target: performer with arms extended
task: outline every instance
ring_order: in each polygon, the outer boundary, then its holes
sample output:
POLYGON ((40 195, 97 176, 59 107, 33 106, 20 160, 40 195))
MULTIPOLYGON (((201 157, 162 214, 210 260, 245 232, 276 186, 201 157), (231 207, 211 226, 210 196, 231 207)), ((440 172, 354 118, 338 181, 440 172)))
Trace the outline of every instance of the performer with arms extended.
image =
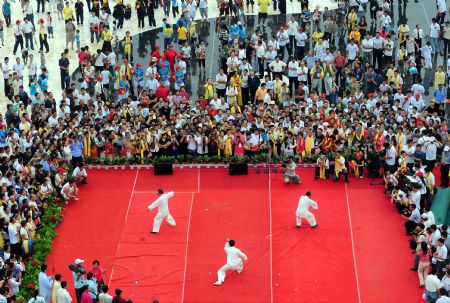
POLYGON ((171 191, 165 194, 162 189, 157 189, 157 193, 159 197, 152 204, 148 206, 148 212, 158 207, 158 212, 154 219, 153 229, 150 233, 155 234, 159 232, 161 224, 165 217, 168 223, 168 224, 172 226, 176 226, 176 223, 174 219, 171 215, 169 211, 168 204, 168 199, 174 196, 174 192, 171 191))

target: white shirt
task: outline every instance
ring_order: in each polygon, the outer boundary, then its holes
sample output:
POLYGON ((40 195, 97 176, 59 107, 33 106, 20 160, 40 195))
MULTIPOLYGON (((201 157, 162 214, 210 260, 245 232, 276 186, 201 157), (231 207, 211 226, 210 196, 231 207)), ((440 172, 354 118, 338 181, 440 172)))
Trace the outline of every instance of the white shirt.
POLYGON ((87 176, 87 173, 85 169, 83 168, 81 171, 79 167, 76 167, 73 171, 73 176, 87 176))
POLYGON ((289 36, 287 32, 285 31, 281 32, 280 30, 277 34, 278 45, 281 46, 286 46, 286 45, 289 41, 289 36))
MULTIPOLYGON (((438 257, 444 259, 444 262, 447 259, 448 251, 446 246, 444 245, 441 246, 436 248, 436 252, 438 253, 438 257)), ((441 261, 443 261, 439 259, 439 260, 434 257, 433 256, 432 262, 433 260, 433 264, 436 264, 436 262, 441 261)))
POLYGON ((441 296, 436 302, 437 303, 450 303, 450 298, 444 295, 445 296, 441 296))
POLYGON ((374 37, 372 38, 373 44, 373 48, 376 49, 382 49, 383 47, 384 42, 385 44, 385 39, 381 37, 377 38, 378 37, 374 37))
POLYGON ((412 191, 411 194, 411 198, 410 196, 412 204, 414 204, 416 205, 416 209, 420 210, 420 203, 421 197, 421 193, 419 190, 416 192, 412 191))
POLYGON ((317 203, 306 196, 301 196, 299 200, 299 201, 296 213, 298 214, 303 212, 307 212, 311 206, 314 210, 318 210, 318 205, 317 203))
MULTIPOLYGON (((403 150, 404 151, 409 154, 414 154, 415 148, 414 146, 408 147, 408 145, 404 145, 403 150)), ((408 156, 407 159, 407 163, 414 163, 414 159, 413 156, 408 156)))
POLYGON ((396 157, 396 152, 395 147, 392 146, 391 148, 387 149, 386 153, 386 157, 388 158, 390 158, 385 160, 386 164, 391 166, 394 165, 395 165, 396 157))
POLYGON ((228 240, 225 245, 224 249, 227 255, 227 264, 232 266, 236 266, 242 263, 242 259, 245 260, 247 260, 247 256, 243 253, 237 248, 229 245, 228 240))
POLYGON ((21 25, 21 30, 25 33, 31 33, 34 27, 33 26, 31 23, 32 22, 23 22, 21 25))
POLYGON ((285 67, 286 67, 286 63, 280 60, 278 62, 275 60, 269 64, 269 67, 272 67, 274 73, 275 72, 282 72, 285 67))
POLYGON ((158 213, 164 215, 165 215, 169 214, 168 201, 169 198, 173 197, 174 193, 172 191, 165 194, 163 194, 156 200, 150 205, 148 207, 149 210, 152 210, 158 207, 158 213))
POLYGON ((392 56, 393 54, 394 42, 391 40, 386 40, 385 45, 387 48, 384 49, 384 54, 387 56, 392 56))
POLYGON ((72 301, 72 299, 68 291, 64 288, 59 288, 56 295, 57 297, 57 302, 60 303, 71 303, 72 301))
POLYGON ((98 299, 99 297, 99 302, 102 303, 112 303, 113 297, 107 293, 100 293, 98 299))
POLYGON ((298 32, 297 34, 296 32, 295 39, 297 43, 297 46, 302 47, 304 47, 307 39, 308 39, 306 33, 302 32, 298 32))
MULTIPOLYGON (((308 72, 308 68, 305 66, 299 66, 298 69, 297 74, 298 72, 298 81, 301 81, 306 82, 307 80, 308 72)), ((307 93, 306 95, 308 95, 307 93)))
POLYGON ((439 289, 441 285, 440 281, 437 277, 436 275, 429 274, 425 279, 425 289, 431 292, 435 292, 439 289))
POLYGON ((16 244, 18 243, 18 239, 19 233, 17 229, 16 225, 9 223, 8 226, 8 232, 11 244, 16 244))
POLYGON ((24 64, 20 63, 20 64, 15 63, 13 66, 13 71, 17 73, 20 78, 23 77, 24 64))
POLYGON ((289 61, 288 66, 288 77, 297 77, 298 75, 298 62, 294 61, 289 61))
MULTIPOLYGON (((438 38, 439 36, 440 28, 439 24, 435 23, 436 24, 431 24, 430 27, 430 37, 434 38, 438 38)), ((445 12, 445 9, 444 10, 445 12)))
POLYGON ((362 43, 362 51, 366 53, 371 52, 372 52, 374 44, 372 39, 371 41, 370 37, 369 39, 364 38, 366 39, 363 39, 361 45, 362 43))
POLYGON ((426 148, 425 152, 426 156, 426 160, 436 160, 437 148, 436 144, 433 142, 429 142, 431 143, 427 143, 425 148, 426 148))
POLYGON ((350 60, 354 60, 355 59, 357 54, 359 50, 358 46, 355 44, 348 44, 346 48, 347 54, 348 52, 348 57, 350 60))
POLYGON ((441 13, 445 13, 446 11, 446 6, 447 8, 446 1, 444 0, 437 0, 438 11, 441 13))
POLYGON ((227 75, 224 73, 223 75, 217 74, 216 76, 216 80, 217 84, 216 89, 220 89, 221 90, 226 89, 226 83, 220 83, 219 81, 224 81, 226 82, 227 80, 227 75))
POLYGON ((295 36, 297 32, 297 30, 299 26, 298 22, 294 20, 293 22, 291 19, 288 23, 288 27, 287 31, 290 36, 295 36))

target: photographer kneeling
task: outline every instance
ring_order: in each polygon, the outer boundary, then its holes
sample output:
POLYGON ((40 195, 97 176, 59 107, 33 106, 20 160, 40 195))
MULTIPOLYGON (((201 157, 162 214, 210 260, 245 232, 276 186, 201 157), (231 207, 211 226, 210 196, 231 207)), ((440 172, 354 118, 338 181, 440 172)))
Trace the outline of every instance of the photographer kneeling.
POLYGON ((292 181, 293 183, 297 184, 301 183, 301 180, 299 176, 297 175, 295 170, 297 166, 295 162, 294 161, 294 157, 290 156, 292 157, 289 157, 289 161, 286 165, 286 171, 284 175, 284 180, 286 184, 288 184, 292 181))

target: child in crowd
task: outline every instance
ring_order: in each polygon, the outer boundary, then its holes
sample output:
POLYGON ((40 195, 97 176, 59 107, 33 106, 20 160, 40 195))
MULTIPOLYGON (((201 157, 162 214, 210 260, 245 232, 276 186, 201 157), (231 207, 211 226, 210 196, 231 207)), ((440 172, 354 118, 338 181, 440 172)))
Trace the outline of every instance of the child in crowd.
POLYGON ((75 38, 77 50, 76 49, 77 53, 80 52, 81 46, 80 31, 77 29, 76 31, 75 38))

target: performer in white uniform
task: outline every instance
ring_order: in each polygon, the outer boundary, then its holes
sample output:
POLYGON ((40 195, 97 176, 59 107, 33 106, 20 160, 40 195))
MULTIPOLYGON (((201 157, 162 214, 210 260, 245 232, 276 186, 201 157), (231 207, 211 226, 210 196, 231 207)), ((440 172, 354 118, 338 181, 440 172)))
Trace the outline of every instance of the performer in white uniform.
POLYGON ((247 256, 234 246, 236 241, 227 239, 224 249, 227 255, 227 263, 222 267, 218 271, 218 280, 213 284, 216 286, 221 286, 224 282, 227 270, 237 270, 238 273, 241 273, 243 269, 243 260, 247 261, 247 256))
POLYGON ((302 218, 306 218, 311 226, 312 228, 316 228, 318 225, 316 222, 314 214, 309 211, 310 206, 311 207, 316 210, 318 210, 318 204, 314 201, 310 199, 311 195, 311 192, 307 192, 305 196, 301 196, 299 200, 298 209, 297 207, 296 214, 297 228, 301 228, 301 222, 302 218))
POLYGON ((161 224, 165 217, 169 225, 173 226, 177 225, 174 219, 171 215, 169 211, 168 204, 168 199, 173 197, 174 193, 172 191, 165 194, 162 189, 158 189, 157 194, 158 192, 158 199, 148 206, 148 212, 158 207, 158 212, 154 220, 153 230, 150 233, 155 234, 159 232, 161 224))

